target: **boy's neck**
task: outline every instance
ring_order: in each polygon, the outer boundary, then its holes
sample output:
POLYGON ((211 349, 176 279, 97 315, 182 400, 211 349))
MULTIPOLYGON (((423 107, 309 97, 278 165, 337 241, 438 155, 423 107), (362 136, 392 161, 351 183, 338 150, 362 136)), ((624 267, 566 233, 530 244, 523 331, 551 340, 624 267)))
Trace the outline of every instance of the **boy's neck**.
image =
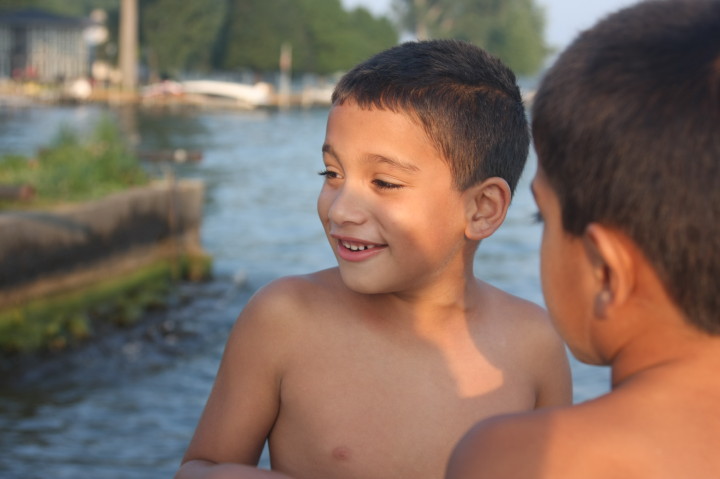
POLYGON ((646 336, 645 340, 629 343, 620 350, 612 362, 612 389, 618 389, 636 382, 642 379, 674 370, 680 371, 694 368, 693 364, 715 364, 720 368, 720 336, 707 334, 688 324, 674 330, 662 329, 646 336))
POLYGON ((435 284, 430 287, 416 290, 375 295, 369 298, 380 308, 387 313, 387 317, 392 317, 395 324, 404 327, 410 327, 416 331, 425 331, 429 333, 438 329, 447 328, 449 323, 458 320, 463 321, 470 312, 478 310, 484 301, 483 297, 488 286, 476 278, 456 282, 454 286, 446 284, 435 284))
POLYGON ((601 357, 612 366, 612 389, 621 388, 643 377, 652 377, 657 372, 671 371, 675 366, 693 362, 699 353, 712 350, 720 354, 720 336, 712 336, 692 324, 668 292, 654 268, 640 251, 630 241, 625 268, 616 267, 616 290, 611 304, 606 311, 605 316, 593 319, 590 327, 593 340, 601 357))

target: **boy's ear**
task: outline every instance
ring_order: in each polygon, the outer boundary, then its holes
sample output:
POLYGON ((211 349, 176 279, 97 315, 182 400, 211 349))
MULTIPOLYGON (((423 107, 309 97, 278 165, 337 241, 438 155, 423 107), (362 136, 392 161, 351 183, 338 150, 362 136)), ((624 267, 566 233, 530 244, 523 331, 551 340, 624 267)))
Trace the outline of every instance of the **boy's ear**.
POLYGON ((480 241, 494 233, 504 220, 511 200, 511 193, 509 185, 504 179, 497 177, 491 177, 478 184, 467 189, 463 194, 465 198, 466 220, 465 234, 468 239, 480 241))
POLYGON ((597 223, 590 223, 582 235, 583 245, 592 269, 594 281, 594 313, 597 318, 603 319, 607 317, 613 309, 625 303, 635 287, 636 274, 634 261, 630 241, 627 237, 618 231, 597 223))

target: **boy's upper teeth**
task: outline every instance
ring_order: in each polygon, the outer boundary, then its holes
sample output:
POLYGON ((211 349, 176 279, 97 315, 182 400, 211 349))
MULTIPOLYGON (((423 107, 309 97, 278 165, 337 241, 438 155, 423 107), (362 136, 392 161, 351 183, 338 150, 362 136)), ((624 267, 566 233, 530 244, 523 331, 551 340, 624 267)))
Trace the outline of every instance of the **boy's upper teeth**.
POLYGON ((353 251, 363 251, 367 249, 370 249, 375 247, 375 245, 358 245, 352 244, 348 242, 343 241, 342 243, 344 247, 345 247, 353 251))

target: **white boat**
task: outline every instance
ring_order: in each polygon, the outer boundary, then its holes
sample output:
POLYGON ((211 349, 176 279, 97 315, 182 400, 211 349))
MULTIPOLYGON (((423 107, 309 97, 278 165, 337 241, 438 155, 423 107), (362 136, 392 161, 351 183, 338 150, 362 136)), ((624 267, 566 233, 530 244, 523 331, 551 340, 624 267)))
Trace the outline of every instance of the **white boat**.
POLYGON ((261 82, 251 85, 234 82, 211 80, 195 80, 181 82, 182 89, 185 94, 202 95, 210 97, 225 99, 236 102, 238 107, 252 108, 271 105, 273 89, 271 85, 267 83, 261 82))

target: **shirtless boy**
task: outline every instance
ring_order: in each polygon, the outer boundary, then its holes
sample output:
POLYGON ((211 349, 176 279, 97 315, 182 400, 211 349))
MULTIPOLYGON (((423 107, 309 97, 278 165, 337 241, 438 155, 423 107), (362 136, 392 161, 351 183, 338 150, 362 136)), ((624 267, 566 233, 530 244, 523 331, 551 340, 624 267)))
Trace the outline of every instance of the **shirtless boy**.
POLYGON ((543 310, 473 277, 473 256, 480 241, 493 233, 502 222, 528 151, 529 133, 519 92, 512 73, 497 60, 469 44, 451 41, 405 43, 375 56, 346 74, 335 90, 322 151, 324 184, 318 198, 318 213, 339 266, 304 276, 279 279, 259 291, 243 310, 229 338, 215 384, 177 477, 291 477, 309 479, 440 479, 453 446, 475 422, 490 415, 570 403, 569 369, 563 346, 543 310), (269 443, 272 471, 255 469, 266 438, 269 443))
POLYGON ((550 315, 575 356, 585 362, 612 366, 612 392, 596 399, 571 407, 506 416, 482 422, 460 443, 449 465, 447 478, 591 479, 596 478, 708 479, 720 477, 720 259, 720 3, 716 0, 646 2, 612 15, 581 36, 565 51, 543 80, 533 106, 533 132, 540 165, 532 186, 544 225, 541 253, 542 284, 550 315))

